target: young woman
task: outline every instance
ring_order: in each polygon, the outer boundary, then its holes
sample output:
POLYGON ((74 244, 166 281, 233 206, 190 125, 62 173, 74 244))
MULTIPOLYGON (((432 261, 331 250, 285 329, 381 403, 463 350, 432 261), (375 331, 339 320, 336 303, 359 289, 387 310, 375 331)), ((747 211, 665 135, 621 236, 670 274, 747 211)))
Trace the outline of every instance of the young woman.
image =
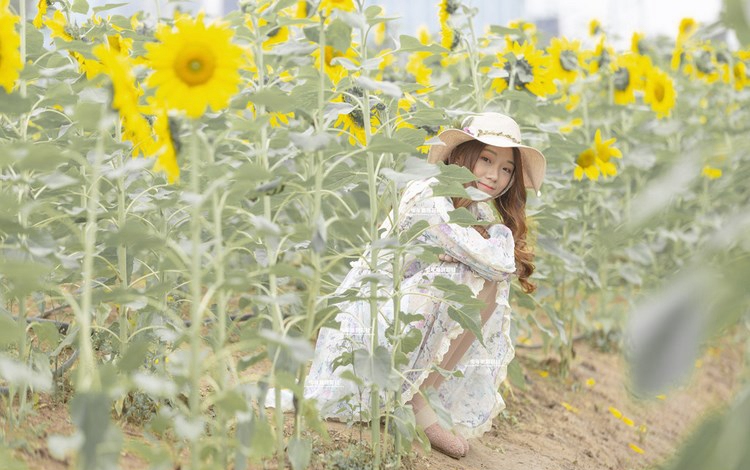
MULTIPOLYGON (((404 326, 405 334, 420 338, 420 344, 408 352, 406 362, 380 389, 401 388, 403 402, 411 404, 418 425, 423 427, 433 447, 455 458, 466 455, 469 447, 466 438, 478 437, 491 428, 492 420, 505 406, 498 390, 514 354, 510 336, 510 307, 508 301, 511 275, 517 275, 524 291, 531 292, 536 287, 528 280, 533 271, 532 254, 526 244, 525 204, 527 187, 539 190, 545 171, 545 158, 535 149, 522 145, 519 126, 511 117, 487 111, 464 119, 463 129, 449 129, 438 135, 443 144, 430 148, 428 162, 460 165, 471 170, 476 179, 465 186, 472 199, 434 196, 435 177, 408 183, 399 203, 398 220, 393 221, 393 212, 381 227, 383 238, 406 230, 424 219, 429 225, 414 242, 439 246, 443 251, 436 262, 426 262, 413 255, 406 255, 400 287, 403 296, 400 309, 411 321, 404 326), (468 286, 484 306, 481 310, 483 344, 450 317, 455 304, 443 300, 444 292, 431 285, 438 276, 468 286), (486 225, 463 227, 450 222, 449 212, 463 206, 486 225), (449 413, 453 429, 442 428, 433 409, 436 405, 449 413), (435 367, 462 373, 444 377, 435 367)), ((370 350, 371 330, 369 295, 372 275, 381 276, 378 295, 382 300, 393 294, 393 282, 391 272, 392 252, 385 251, 374 274, 364 261, 355 261, 336 294, 355 289, 358 298, 339 304, 341 311, 335 319, 341 324, 338 329, 322 328, 318 337, 314 359, 305 386, 304 397, 316 399, 323 417, 368 422, 370 390, 367 374, 358 383, 349 377, 357 374, 357 355, 370 350)), ((389 299, 378 302, 378 337, 380 346, 393 350, 385 331, 394 321, 393 302, 389 299)), ((369 247, 362 259, 369 259, 369 247)))

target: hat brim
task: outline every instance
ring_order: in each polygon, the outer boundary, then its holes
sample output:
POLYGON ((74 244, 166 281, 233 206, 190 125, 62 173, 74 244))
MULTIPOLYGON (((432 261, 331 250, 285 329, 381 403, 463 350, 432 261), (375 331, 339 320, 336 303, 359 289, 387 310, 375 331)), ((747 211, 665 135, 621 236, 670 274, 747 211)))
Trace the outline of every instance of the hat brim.
POLYGON ((525 187, 534 189, 538 194, 546 172, 546 159, 540 151, 532 147, 519 144, 508 138, 502 136, 486 135, 478 137, 459 129, 448 129, 437 135, 441 143, 432 144, 429 150, 427 160, 431 163, 445 162, 456 146, 471 140, 476 140, 492 146, 508 148, 519 148, 523 159, 523 172, 525 187))

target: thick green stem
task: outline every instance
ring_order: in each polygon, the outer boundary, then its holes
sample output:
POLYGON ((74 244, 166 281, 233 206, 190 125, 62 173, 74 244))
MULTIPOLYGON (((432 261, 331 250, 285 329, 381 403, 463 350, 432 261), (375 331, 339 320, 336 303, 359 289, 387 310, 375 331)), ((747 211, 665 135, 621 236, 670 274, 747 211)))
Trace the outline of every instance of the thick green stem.
POLYGON ((93 287, 95 249, 98 225, 97 216, 100 200, 99 182, 104 151, 104 142, 103 137, 107 131, 106 126, 102 120, 94 154, 90 177, 91 184, 87 202, 86 223, 84 229, 83 283, 81 297, 81 308, 78 315, 77 321, 80 327, 79 336, 80 363, 78 368, 76 390, 80 392, 99 390, 101 386, 96 366, 91 338, 92 328, 92 321, 94 317, 92 297, 93 287))
MULTIPOLYGON (((274 416, 275 424, 277 465, 281 468, 285 466, 284 419, 281 398, 281 389, 276 379, 277 364, 280 357, 281 348, 277 348, 272 361, 272 379, 275 389, 275 401, 274 416)), ((269 140, 267 124, 261 126, 260 146, 260 158, 262 167, 267 170, 271 170, 268 158, 269 140)), ((257 69, 258 77, 258 89, 263 90, 265 82, 265 72, 264 57, 261 40, 257 37, 256 42, 257 69)), ((277 302, 272 302, 271 309, 274 331, 281 335, 285 334, 283 315, 277 302)), ((277 261, 278 247, 268 242, 274 238, 265 238, 268 268, 272 270, 277 261)), ((269 296, 273 299, 277 297, 278 293, 277 276, 269 272, 268 281, 269 296)), ((272 220, 271 202, 269 194, 262 197, 263 203, 264 217, 268 220, 272 220)), ((264 116, 266 112, 265 105, 257 105, 257 116, 264 116)), ((252 15, 253 29, 257 34, 258 26, 256 17, 252 15)))
MULTIPOLYGON (((19 4, 20 22, 20 52, 21 64, 26 64, 26 0, 20 0, 19 4)), ((27 89, 26 80, 19 78, 19 91, 22 98, 26 98, 27 94, 27 89)), ((25 140, 25 126, 24 128, 24 135, 21 140, 25 140)))
MULTIPOLYGON (((320 294, 321 280, 321 254, 313 249, 310 253, 313 275, 308 291, 304 337, 311 338, 314 332, 317 307, 317 301, 320 294)), ((323 182, 324 176, 323 162, 324 156, 321 150, 315 152, 310 170, 315 175, 315 183, 313 195, 313 205, 310 217, 310 225, 311 233, 315 233, 321 215, 323 182)), ((319 26, 319 55, 320 59, 318 104, 316 120, 316 133, 326 132, 322 127, 324 120, 325 88, 325 54, 326 40, 324 24, 324 18, 321 14, 319 26)), ((302 415, 298 412, 295 418, 295 434, 297 438, 301 438, 302 426, 302 415)), ((301 365, 298 374, 298 384, 304 384, 306 377, 305 365, 301 365)))
MULTIPOLYGON (((201 343, 202 310, 201 306, 202 276, 201 217, 202 201, 194 201, 191 208, 191 218, 190 222, 191 236, 191 263, 190 292, 191 296, 190 311, 191 324, 189 331, 190 355, 190 387, 189 404, 190 416, 193 422, 199 422, 201 416, 200 403, 200 381, 202 374, 202 369, 200 357, 201 343)), ((198 137, 198 124, 193 121, 190 162, 190 190, 194 197, 198 198, 201 193, 200 184, 200 145, 198 137)), ((200 462, 200 446, 199 441, 193 441, 191 445, 191 470, 198 470, 200 462)))
MULTIPOLYGON (((121 243, 117 248, 117 256, 120 285, 125 292, 129 286, 129 279, 127 269, 127 249, 125 245, 121 243)), ((118 208, 117 225, 119 230, 122 230, 126 222, 126 216, 125 177, 124 174, 119 177, 117 182, 118 188, 118 208)), ((120 303, 119 308, 119 319, 120 349, 121 355, 125 350, 129 336, 129 331, 128 308, 124 303, 120 303)), ((121 140, 120 123, 116 123, 117 142, 121 140)), ((124 161, 125 155, 121 154, 119 161, 120 166, 124 166, 124 161)))
POLYGON ((473 18, 469 18, 469 25, 471 38, 471 42, 468 47, 471 61, 471 71, 475 98, 476 112, 482 112, 485 106, 484 95, 484 91, 480 81, 479 70, 479 61, 480 61, 478 52, 476 48, 477 42, 473 22, 473 18))

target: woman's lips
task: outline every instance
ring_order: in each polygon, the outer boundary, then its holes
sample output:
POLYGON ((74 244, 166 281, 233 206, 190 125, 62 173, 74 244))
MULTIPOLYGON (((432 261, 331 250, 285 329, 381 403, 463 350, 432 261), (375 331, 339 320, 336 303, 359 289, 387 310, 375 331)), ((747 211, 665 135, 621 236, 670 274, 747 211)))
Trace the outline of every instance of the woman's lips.
POLYGON ((493 191, 495 189, 483 183, 479 182, 479 184, 483 186, 489 190, 489 191, 493 191))

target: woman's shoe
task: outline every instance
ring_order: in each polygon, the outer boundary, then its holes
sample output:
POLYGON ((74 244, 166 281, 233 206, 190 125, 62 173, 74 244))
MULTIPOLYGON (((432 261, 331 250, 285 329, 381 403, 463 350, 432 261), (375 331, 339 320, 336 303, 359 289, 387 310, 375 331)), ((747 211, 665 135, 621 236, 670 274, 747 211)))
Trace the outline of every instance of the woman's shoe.
POLYGON ((437 450, 455 459, 459 459, 465 455, 465 448, 459 437, 440 427, 438 423, 434 423, 426 428, 424 430, 431 444, 432 449, 437 450))

